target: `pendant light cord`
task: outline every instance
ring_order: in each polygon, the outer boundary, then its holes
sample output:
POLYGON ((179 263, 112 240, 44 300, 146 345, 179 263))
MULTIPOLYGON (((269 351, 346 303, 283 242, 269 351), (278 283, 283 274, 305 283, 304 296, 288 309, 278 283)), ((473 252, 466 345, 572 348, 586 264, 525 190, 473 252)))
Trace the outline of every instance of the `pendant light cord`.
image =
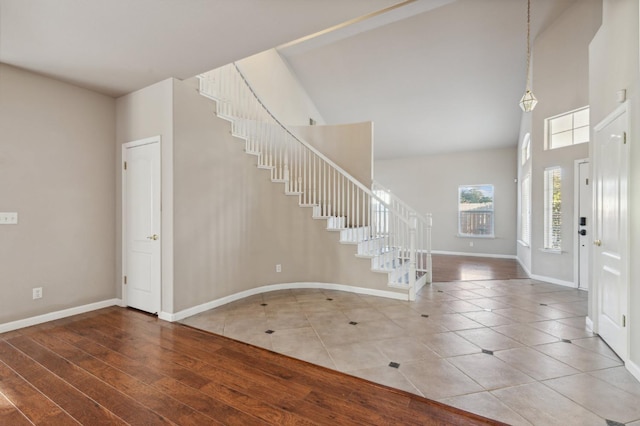
POLYGON ((526 80, 526 90, 529 91, 530 89, 530 58, 531 54, 530 37, 530 6, 531 0, 527 0, 527 51, 526 80))

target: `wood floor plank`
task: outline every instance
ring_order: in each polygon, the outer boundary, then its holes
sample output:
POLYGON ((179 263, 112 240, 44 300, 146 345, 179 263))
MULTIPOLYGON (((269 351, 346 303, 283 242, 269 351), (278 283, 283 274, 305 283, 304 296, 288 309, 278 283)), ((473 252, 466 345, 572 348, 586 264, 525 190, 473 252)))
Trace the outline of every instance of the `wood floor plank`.
POLYGON ((46 348, 26 336, 10 338, 7 342, 59 377, 64 377, 65 381, 95 401, 99 400, 102 406, 130 424, 146 425, 151 424, 171 424, 167 419, 152 411, 147 409, 132 398, 128 397, 113 387, 109 385, 46 348))
POLYGON ((0 407, 0 425, 23 426, 31 426, 33 425, 16 407, 0 407))
MULTIPOLYGON (((1 392, 0 393, 0 425, 25 426, 31 426, 33 423, 29 421, 25 415, 1 392)), ((0 389, 6 390, 3 387, 2 382, 0 382, 0 389)))
POLYGON ((516 279, 529 277, 517 260, 513 259, 492 258, 454 255, 432 254, 432 270, 433 282, 439 282, 462 281, 516 279))
POLYGON ((34 387, 58 405, 80 423, 85 424, 125 425, 126 422, 100 405, 43 367, 30 358, 20 352, 5 341, 0 341, 0 360, 26 379, 34 387))
MULTIPOLYGON (((27 418, 32 422, 36 424, 46 423, 60 425, 77 425, 78 423, 58 406, 31 385, 2 362, 0 362, 0 390, 9 401, 27 418)), ((1 422, 0 424, 11 424, 1 422)))
POLYGON ((389 388, 216 335, 159 320, 132 310, 113 307, 0 336, 0 389, 10 389, 18 404, 4 403, 0 392, 0 424, 66 424, 50 420, 48 416, 66 414, 66 422, 86 424, 203 424, 248 425, 283 424, 333 425, 380 424, 419 425, 501 425, 496 422, 401 391, 389 388))
POLYGON ((188 386, 174 379, 151 368, 143 361, 132 359, 97 343, 75 334, 67 329, 55 329, 49 332, 63 340, 72 344, 79 349, 143 382, 210 417, 217 419, 224 424, 233 425, 254 425, 266 423, 233 408, 216 399, 204 394, 194 387, 188 386))
POLYGON ((188 402, 190 406, 211 417, 216 419, 225 425, 235 426, 266 425, 270 423, 255 416, 246 413, 220 400, 215 396, 211 396, 169 377, 165 377, 156 381, 153 385, 157 388, 177 399, 188 402))
POLYGON ((215 420, 203 414, 165 394, 84 352, 54 337, 50 329, 48 331, 30 335, 32 339, 101 380, 149 409, 174 422, 185 425, 194 425, 211 423, 215 420))
MULTIPOLYGON (((188 385, 208 395, 237 410, 251 416, 257 417, 269 423, 286 424, 306 424, 306 421, 282 410, 255 397, 252 392, 250 396, 241 391, 233 388, 232 384, 226 383, 224 385, 214 384, 208 379, 186 368, 176 364, 167 358, 165 351, 159 350, 157 346, 137 343, 135 354, 127 347, 117 344, 117 338, 111 338, 97 329, 101 325, 91 320, 82 327, 73 328, 73 324, 67 325, 80 334, 91 335, 98 341, 108 343, 109 347, 128 356, 133 356, 153 368, 164 371, 169 376, 177 381, 188 385), (142 357, 140 353, 152 353, 147 357, 142 357)), ((123 330, 118 331, 112 330, 113 327, 102 324, 103 328, 123 338, 128 336, 123 330)))

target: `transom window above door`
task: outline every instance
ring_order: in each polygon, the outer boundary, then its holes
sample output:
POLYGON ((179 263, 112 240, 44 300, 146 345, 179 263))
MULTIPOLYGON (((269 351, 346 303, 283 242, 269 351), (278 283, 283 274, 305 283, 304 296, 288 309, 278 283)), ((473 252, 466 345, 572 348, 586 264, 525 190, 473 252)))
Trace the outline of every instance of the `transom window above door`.
POLYGON ((545 133, 546 149, 555 149, 578 144, 589 142, 590 136, 589 107, 587 106, 582 108, 545 119, 545 133))

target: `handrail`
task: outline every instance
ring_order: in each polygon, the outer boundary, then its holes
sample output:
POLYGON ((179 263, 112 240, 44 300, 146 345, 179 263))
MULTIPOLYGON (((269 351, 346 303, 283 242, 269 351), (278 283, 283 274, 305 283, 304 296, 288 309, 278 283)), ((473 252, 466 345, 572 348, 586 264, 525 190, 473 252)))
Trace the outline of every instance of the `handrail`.
POLYGON ((274 121, 292 137, 316 155, 332 166, 335 169, 346 177, 359 188, 385 205, 386 207, 391 208, 390 205, 373 193, 373 191, 351 175, 313 146, 293 133, 290 129, 274 116, 272 112, 265 105, 257 94, 235 62, 234 61, 233 65, 255 98, 274 121))

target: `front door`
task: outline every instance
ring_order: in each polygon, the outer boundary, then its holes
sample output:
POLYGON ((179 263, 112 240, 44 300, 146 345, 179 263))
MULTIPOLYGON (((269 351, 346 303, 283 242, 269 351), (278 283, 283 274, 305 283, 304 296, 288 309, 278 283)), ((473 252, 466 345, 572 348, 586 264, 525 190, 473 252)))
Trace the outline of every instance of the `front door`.
POLYGON ((594 283, 597 287, 597 329, 599 334, 622 359, 627 359, 628 337, 626 323, 628 312, 629 277, 628 272, 628 212, 627 205, 629 161, 628 116, 626 104, 624 104, 595 128, 594 160, 595 210, 593 237, 594 249, 594 283))
POLYGON ((126 305, 151 313, 160 312, 161 280, 160 191, 160 138, 156 137, 124 144, 123 149, 123 246, 124 293, 126 305))

